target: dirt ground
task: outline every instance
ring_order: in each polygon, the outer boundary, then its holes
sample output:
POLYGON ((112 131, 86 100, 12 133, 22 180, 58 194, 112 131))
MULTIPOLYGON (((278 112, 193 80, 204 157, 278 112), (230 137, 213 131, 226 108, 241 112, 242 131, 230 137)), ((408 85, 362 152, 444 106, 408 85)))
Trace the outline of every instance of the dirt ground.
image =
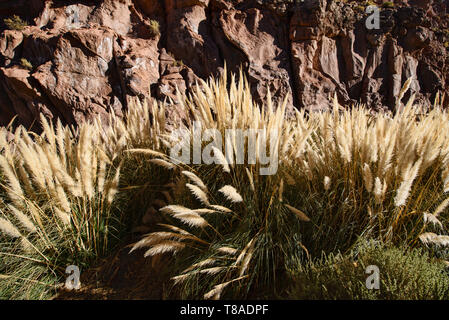
POLYGON ((168 257, 153 257, 143 258, 144 251, 135 251, 129 255, 130 245, 123 247, 110 257, 99 262, 97 267, 94 267, 84 272, 81 269, 81 289, 70 291, 66 289, 61 289, 53 299, 58 300, 125 300, 129 299, 136 300, 160 300, 166 298, 170 284, 170 280, 167 274, 164 274, 164 265, 171 262, 168 257))

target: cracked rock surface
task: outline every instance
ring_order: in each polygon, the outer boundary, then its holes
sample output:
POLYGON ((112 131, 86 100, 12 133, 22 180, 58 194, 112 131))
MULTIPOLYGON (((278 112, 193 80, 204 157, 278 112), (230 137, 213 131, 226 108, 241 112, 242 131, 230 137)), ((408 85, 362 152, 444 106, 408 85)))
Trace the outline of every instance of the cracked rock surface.
MULTIPOLYGON (((0 125, 6 125, 17 114, 17 122, 36 130, 40 112, 51 118, 61 118, 66 124, 75 124, 97 115, 105 115, 112 110, 119 115, 126 107, 127 96, 152 97, 161 100, 169 98, 176 102, 176 88, 187 93, 197 81, 222 72, 225 62, 229 71, 238 72, 240 66, 247 75, 255 100, 262 103, 269 91, 276 103, 287 97, 289 113, 295 108, 326 109, 331 105, 329 98, 336 94, 341 104, 348 105, 361 102, 376 110, 394 109, 399 91, 406 79, 412 78, 411 89, 404 99, 415 93, 419 102, 427 106, 431 105, 438 91, 449 94, 449 0, 417 0, 399 1, 393 6, 380 6, 380 30, 368 30, 365 25, 366 7, 358 1, 307 0, 303 1, 273 0, 114 0, 88 1, 0 0, 0 19, 17 14, 30 25, 21 30, 8 30, 3 23, 0 36, 0 125), (159 33, 154 32, 154 20, 159 23, 159 33), (33 67, 24 67, 22 59, 29 61, 33 67)), ((173 117, 182 116, 175 110, 167 110, 173 117)))

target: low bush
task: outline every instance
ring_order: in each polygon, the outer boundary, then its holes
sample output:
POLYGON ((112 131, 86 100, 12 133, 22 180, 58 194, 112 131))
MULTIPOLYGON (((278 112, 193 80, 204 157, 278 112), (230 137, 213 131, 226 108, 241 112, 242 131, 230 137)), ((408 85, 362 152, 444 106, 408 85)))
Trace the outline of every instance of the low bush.
POLYGON ((294 271, 294 285, 287 297, 291 299, 343 299, 347 300, 360 299, 410 300, 449 299, 449 274, 445 263, 430 257, 424 249, 410 249, 403 247, 390 247, 373 243, 365 243, 362 247, 345 254, 330 254, 316 261, 305 265, 294 271), (372 271, 366 272, 368 266, 377 266, 379 270, 379 289, 368 289, 366 282, 372 271))
POLYGON ((20 31, 24 29, 28 24, 26 21, 22 20, 19 16, 15 15, 12 15, 14 16, 4 19, 4 21, 5 25, 11 30, 16 30, 20 31))

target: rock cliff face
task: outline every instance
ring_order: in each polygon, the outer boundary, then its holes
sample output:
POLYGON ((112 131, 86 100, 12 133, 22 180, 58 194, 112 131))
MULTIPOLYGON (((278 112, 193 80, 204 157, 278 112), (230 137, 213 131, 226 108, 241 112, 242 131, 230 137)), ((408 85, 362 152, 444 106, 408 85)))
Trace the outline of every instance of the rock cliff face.
POLYGON ((412 77, 411 90, 424 105, 430 105, 439 90, 449 94, 449 0, 413 0, 380 4, 380 29, 368 30, 365 25, 366 18, 365 5, 358 1, 307 0, 302 1, 284 0, 119 0, 85 1, 0 0, 0 19, 17 14, 30 25, 20 30, 8 30, 4 24, 0 37, 0 124, 5 125, 17 114, 19 122, 30 128, 34 126, 40 112, 50 117, 60 117, 65 123, 74 124, 98 114, 105 114, 112 109, 119 114, 126 106, 126 96, 146 97, 150 94, 160 100, 167 98, 176 100, 175 87, 188 92, 198 79, 222 73, 225 61, 229 70, 236 72, 242 67, 251 83, 256 101, 261 102, 266 98, 268 88, 276 101, 288 96, 289 108, 321 109, 329 106, 329 97, 336 93, 340 103, 347 105, 360 101, 375 109, 394 108, 399 90, 407 78, 412 77))

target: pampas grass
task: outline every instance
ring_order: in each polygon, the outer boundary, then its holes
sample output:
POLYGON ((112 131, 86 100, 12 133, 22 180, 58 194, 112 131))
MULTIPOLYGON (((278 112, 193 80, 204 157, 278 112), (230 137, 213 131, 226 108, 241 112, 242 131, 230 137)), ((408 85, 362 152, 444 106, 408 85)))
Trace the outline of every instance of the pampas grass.
POLYGON ((34 224, 29 217, 19 210, 12 205, 8 205, 9 210, 13 213, 13 214, 19 221, 28 232, 33 233, 37 231, 37 229, 34 224))
MULTIPOLYGON (((90 124, 82 124, 75 134, 73 128, 65 127, 58 121, 56 127, 41 116, 42 134, 36 135, 19 126, 13 140, 8 142, 4 139, 0 139, 3 152, 0 156, 0 171, 4 178, 0 183, 2 187, 0 209, 7 219, 2 218, 2 230, 11 245, 1 245, 0 255, 19 257, 28 261, 26 264, 18 258, 0 264, 0 269, 5 273, 4 265, 17 265, 7 269, 13 275, 19 272, 19 265, 25 265, 29 268, 53 274, 53 282, 64 276, 63 269, 70 264, 82 265, 109 251, 109 231, 113 230, 115 222, 111 222, 113 208, 111 206, 118 192, 120 171, 111 162, 99 145, 100 137, 94 126, 90 124), (47 269, 34 267, 28 262, 33 261, 40 266, 44 265, 47 269), (18 239, 20 246, 14 246, 14 239, 18 239)), ((10 285, 18 286, 16 292, 23 292, 30 286, 25 277, 23 281, 17 281, 10 285)), ((52 289, 50 285, 44 292, 52 289)))
POLYGON ((430 232, 427 232, 420 235, 419 238, 424 244, 434 244, 438 246, 449 246, 449 236, 445 235, 438 235, 434 233, 430 232))
POLYGON ((192 210, 181 206, 173 205, 172 205, 161 208, 161 212, 168 213, 172 215, 176 218, 188 225, 192 226, 201 227, 206 227, 208 224, 206 220, 199 215, 199 214, 192 210))
POLYGON ((151 247, 150 249, 145 252, 144 257, 152 256, 168 252, 171 252, 175 253, 181 250, 185 247, 185 245, 179 242, 175 241, 164 241, 162 242, 157 244, 151 247))
POLYGON ((205 192, 207 191, 207 187, 206 186, 203 182, 198 176, 191 172, 187 171, 182 171, 182 175, 183 174, 189 178, 194 184, 200 188, 205 192))
POLYGON ((222 150, 220 150, 213 146, 212 149, 215 157, 217 161, 217 163, 221 165, 223 169, 223 171, 228 173, 230 172, 230 168, 227 160, 221 151, 222 150))
POLYGON ((242 197, 233 186, 227 185, 218 190, 218 191, 222 193, 226 198, 232 202, 236 203, 244 201, 242 197))
POLYGON ((432 223, 434 225, 439 226, 442 230, 443 226, 442 224, 434 214, 426 213, 423 214, 424 223, 432 223))
MULTIPOLYGON (((245 297, 266 290, 272 293, 278 289, 276 279, 292 265, 338 250, 349 250, 361 235, 387 243, 417 246, 423 230, 432 226, 444 231, 446 219, 438 217, 446 211, 447 203, 435 209, 437 201, 443 196, 449 182, 449 136, 441 132, 449 132, 449 114, 438 106, 423 115, 412 99, 404 105, 399 105, 397 114, 381 113, 373 114, 364 105, 346 109, 335 99, 333 109, 325 112, 307 113, 295 110, 289 118, 285 118, 286 100, 275 107, 268 98, 266 106, 258 107, 251 98, 250 87, 244 77, 227 79, 227 74, 219 79, 200 81, 189 98, 178 93, 179 105, 190 113, 186 130, 194 138, 193 121, 200 121, 202 130, 217 129, 223 136, 222 146, 229 142, 232 146, 223 151, 212 147, 216 164, 198 165, 178 164, 182 169, 175 199, 176 207, 161 210, 174 218, 185 215, 185 220, 168 220, 166 225, 180 226, 203 241, 176 253, 179 268, 174 268, 174 282, 182 297, 218 298, 228 293, 230 297, 245 297), (226 136, 227 130, 265 129, 265 133, 256 135, 255 163, 245 159, 243 164, 237 164, 231 151, 243 146, 249 148, 249 140, 242 145, 233 134, 226 136), (261 142, 264 134, 278 151, 278 170, 273 175, 261 176, 261 142), (204 218, 204 226, 200 228, 187 220, 204 218), (214 270, 224 270, 215 274, 200 271, 207 266, 214 270)), ((164 146, 169 148, 172 141, 166 138, 168 134, 162 134, 164 146)), ((409 80, 401 90, 401 99, 408 90, 409 80)), ((443 244, 445 238, 433 238, 443 244)))
POLYGON ((17 228, 9 221, 5 219, 0 217, 0 231, 13 238, 20 238, 21 236, 21 235, 17 228))
POLYGON ((35 259, 49 271, 61 275, 53 265, 79 262, 87 264, 109 251, 114 234, 128 227, 120 224, 129 217, 143 215, 151 207, 162 207, 157 214, 164 223, 148 227, 154 229, 133 247, 132 251, 146 248, 145 255, 177 254, 176 264, 169 266, 182 297, 274 297, 291 266, 336 250, 349 250, 361 235, 379 241, 412 246, 435 243, 442 247, 447 244, 446 232, 449 180, 449 114, 438 105, 424 114, 411 98, 403 107, 400 103, 410 84, 409 80, 400 92, 397 113, 372 113, 367 107, 358 105, 347 110, 334 99, 332 110, 307 113, 303 110, 294 110, 286 117, 287 99, 274 106, 268 93, 267 105, 259 106, 252 100, 250 85, 243 75, 224 75, 220 78, 198 82, 188 97, 178 92, 178 106, 189 116, 169 126, 165 116, 168 105, 151 100, 128 99, 129 108, 122 119, 112 112, 105 119, 97 118, 76 128, 53 123, 41 118, 42 134, 32 134, 20 126, 8 142, 9 128, 0 129, 1 221, 2 241, 9 241, 0 251, 10 254, 24 253, 27 257, 35 259), (234 151, 243 146, 248 153, 240 165, 228 151, 212 147, 215 163, 196 165, 180 163, 168 156, 175 141, 170 134, 181 127, 193 138, 193 121, 199 121, 203 130, 217 129, 234 151), (228 129, 241 130, 258 129, 254 150, 249 150, 249 141, 238 142, 237 135, 225 136, 228 129), (276 150, 276 173, 262 176, 263 157, 267 150, 276 150), (442 235, 427 235, 424 229, 438 227, 442 235))
POLYGON ((193 195, 205 205, 210 205, 209 201, 205 192, 199 187, 198 186, 187 183, 186 186, 189 188, 193 195))

